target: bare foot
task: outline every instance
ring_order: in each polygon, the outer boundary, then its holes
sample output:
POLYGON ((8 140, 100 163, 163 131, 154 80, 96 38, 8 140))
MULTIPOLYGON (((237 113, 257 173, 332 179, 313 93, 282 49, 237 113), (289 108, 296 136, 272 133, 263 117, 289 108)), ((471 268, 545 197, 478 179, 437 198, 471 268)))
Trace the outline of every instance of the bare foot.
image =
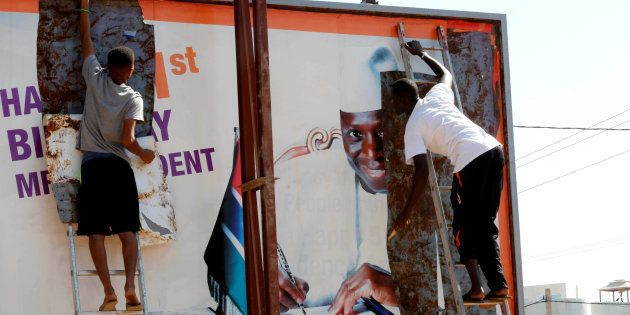
POLYGON ((114 301, 117 301, 117 297, 115 292, 113 288, 109 288, 104 291, 105 296, 104 299, 103 303, 114 301))
POLYGON ((99 308, 99 311, 114 311, 116 310, 117 298, 116 294, 113 291, 109 293, 106 293, 102 304, 99 308))
POLYGON ((480 288, 476 290, 471 289, 468 293, 467 293, 463 295, 463 299, 466 300, 474 300, 474 301, 478 300, 482 300, 486 297, 482 288, 480 288))
POLYGON ((509 293, 509 289, 507 288, 502 288, 500 289, 491 291, 487 296, 489 298, 503 298, 508 297, 509 293))
POLYGON ((138 298, 135 291, 135 287, 129 287, 125 286, 125 293, 126 303, 129 305, 133 306, 140 305, 141 303, 138 298))

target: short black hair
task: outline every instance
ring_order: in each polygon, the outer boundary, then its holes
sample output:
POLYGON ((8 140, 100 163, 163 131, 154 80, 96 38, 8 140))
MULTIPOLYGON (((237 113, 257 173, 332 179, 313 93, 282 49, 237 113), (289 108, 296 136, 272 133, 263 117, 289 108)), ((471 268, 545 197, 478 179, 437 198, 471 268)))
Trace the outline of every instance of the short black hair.
POLYGON ((119 46, 114 48, 109 51, 107 61, 108 59, 108 67, 113 68, 117 68, 126 67, 134 64, 134 59, 135 59, 133 50, 128 47, 124 46, 119 46))
POLYGON ((407 100, 411 101, 415 100, 419 97, 419 93, 417 85, 411 80, 407 78, 399 79, 392 84, 392 91, 394 96, 399 98, 403 100, 407 100))

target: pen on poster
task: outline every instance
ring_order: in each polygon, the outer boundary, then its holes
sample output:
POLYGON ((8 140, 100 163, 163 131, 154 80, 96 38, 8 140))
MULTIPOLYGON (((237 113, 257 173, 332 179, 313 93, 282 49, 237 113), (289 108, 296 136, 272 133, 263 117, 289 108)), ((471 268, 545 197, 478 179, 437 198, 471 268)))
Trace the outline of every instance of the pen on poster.
POLYGON ((368 298, 362 297, 361 299, 364 304, 369 310, 378 315, 394 315, 393 313, 388 310, 381 304, 375 299, 372 297, 368 298))
MULTIPOLYGON (((296 289, 300 290, 297 285, 297 283, 295 279, 290 270, 287 260, 281 247, 278 243, 277 245, 277 249, 278 257, 280 265, 286 274, 292 284, 296 289)), ((298 305, 300 308, 303 314, 306 315, 306 312, 303 306, 303 304, 299 303, 298 305)))

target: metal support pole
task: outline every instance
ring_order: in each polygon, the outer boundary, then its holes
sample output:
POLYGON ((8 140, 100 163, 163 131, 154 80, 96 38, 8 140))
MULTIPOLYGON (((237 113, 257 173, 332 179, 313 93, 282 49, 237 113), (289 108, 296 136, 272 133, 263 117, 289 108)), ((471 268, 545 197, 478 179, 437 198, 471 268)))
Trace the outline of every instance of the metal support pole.
POLYGON ((71 266, 71 273, 73 284, 73 297, 74 303, 75 315, 79 315, 81 313, 80 302, 80 298, 78 282, 78 274, 76 262, 75 240, 74 237, 74 229, 72 223, 68 223, 68 233, 70 250, 71 266))
POLYGON ((546 315, 552 315, 551 295, 551 290, 548 288, 546 288, 545 291, 545 299, 546 311, 546 315))
POLYGON ((143 264, 141 250, 141 246, 139 234, 137 231, 135 235, 137 242, 138 256, 137 260, 138 280, 141 297, 142 301, 143 309, 143 315, 148 315, 148 299, 146 291, 146 286, 145 282, 143 264))
MULTIPOLYGON (((254 11, 254 38, 257 87, 257 98, 260 132, 260 161, 258 170, 261 177, 274 178, 274 167, 271 106, 268 36, 267 17, 267 5, 266 0, 253 0, 254 11)), ((264 282, 267 286, 266 297, 267 314, 274 315, 279 314, 279 299, 278 268, 276 226, 275 195, 275 186, 274 181, 270 180, 261 189, 262 213, 262 240, 264 256, 264 282)))
MULTIPOLYGON (((240 135, 242 182, 246 183, 256 178, 256 171, 257 151, 256 144, 258 137, 258 116, 256 110, 256 85, 254 67, 254 56, 250 18, 249 1, 245 0, 235 0, 234 7, 236 54, 240 135)), ((244 215, 245 249, 247 305, 249 314, 267 314, 264 301, 266 294, 266 284, 264 279, 260 246, 260 234, 256 194, 254 190, 243 192, 242 196, 244 215)))

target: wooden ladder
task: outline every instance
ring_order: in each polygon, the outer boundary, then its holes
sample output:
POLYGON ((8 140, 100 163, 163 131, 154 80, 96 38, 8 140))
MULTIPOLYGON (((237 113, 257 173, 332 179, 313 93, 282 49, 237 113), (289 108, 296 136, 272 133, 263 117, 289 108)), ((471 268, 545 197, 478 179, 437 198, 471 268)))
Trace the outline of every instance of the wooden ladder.
MULTIPOLYGON (((460 284, 455 271, 455 266, 451 252, 451 248, 452 244, 448 235, 448 230, 440 191, 451 191, 451 186, 439 186, 438 180, 433 161, 433 154, 427 150, 428 180, 437 221, 439 239, 442 245, 442 254, 440 258, 443 260, 446 267, 446 276, 448 277, 452 292, 452 300, 450 304, 454 309, 451 309, 447 306, 447 313, 454 311, 457 315, 470 314, 495 314, 510 315, 510 311, 507 299, 489 300, 480 303, 468 302, 464 303, 460 288, 460 284)), ((461 100, 457 83, 453 73, 453 69, 444 27, 440 25, 436 30, 440 47, 427 49, 441 51, 443 61, 446 67, 453 75, 453 80, 452 87, 455 98, 455 104, 462 113, 463 111, 461 100)), ((423 84, 429 82, 415 80, 410 60, 410 54, 403 46, 407 41, 405 37, 404 22, 398 23, 398 37, 401 49, 401 53, 406 75, 407 78, 417 83, 423 84)), ((458 267, 465 267, 459 263, 458 267)), ((450 305, 447 300, 446 305, 450 305)))

